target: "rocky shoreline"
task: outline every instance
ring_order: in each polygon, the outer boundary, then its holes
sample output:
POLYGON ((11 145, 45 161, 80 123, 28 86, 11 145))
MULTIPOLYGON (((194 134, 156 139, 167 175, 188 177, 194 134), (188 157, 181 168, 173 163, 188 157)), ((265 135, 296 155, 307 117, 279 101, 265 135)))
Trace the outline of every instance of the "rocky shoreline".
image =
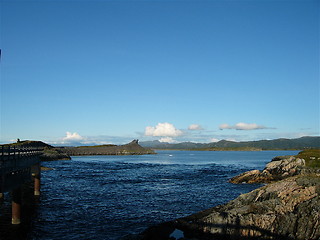
POLYGON ((254 170, 242 174, 231 179, 230 182, 238 184, 249 183, 268 183, 268 184, 253 191, 242 195, 226 204, 209 209, 192 215, 152 227, 140 234, 135 236, 128 236, 122 239, 141 240, 186 239, 195 240, 218 239, 309 239, 315 240, 320 239, 320 169, 316 167, 308 167, 309 160, 316 161, 320 161, 320 151, 317 149, 317 156, 310 156, 310 159, 304 158, 297 156, 287 156, 274 158, 266 167, 263 171, 254 170))

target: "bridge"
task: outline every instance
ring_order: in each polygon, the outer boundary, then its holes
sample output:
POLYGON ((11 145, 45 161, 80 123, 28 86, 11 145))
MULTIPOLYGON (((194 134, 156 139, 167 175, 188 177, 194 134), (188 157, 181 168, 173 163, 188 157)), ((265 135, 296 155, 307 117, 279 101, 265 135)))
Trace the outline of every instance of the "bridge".
POLYGON ((25 183, 29 182, 34 181, 34 195, 39 197, 40 193, 40 177, 41 173, 40 164, 40 156, 44 148, 27 147, 23 147, 8 145, 2 145, 0 148, 0 198, 3 198, 3 193, 7 192, 11 192, 12 198, 12 224, 20 224, 22 195, 22 191, 21 186, 25 183))

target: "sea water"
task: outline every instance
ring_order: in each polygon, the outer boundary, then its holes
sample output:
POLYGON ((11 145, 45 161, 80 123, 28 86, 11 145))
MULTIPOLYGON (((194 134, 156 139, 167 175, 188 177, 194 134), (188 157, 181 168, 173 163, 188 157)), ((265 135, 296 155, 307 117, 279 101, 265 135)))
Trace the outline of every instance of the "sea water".
POLYGON ((231 151, 212 152, 192 151, 157 151, 157 155, 115 156, 78 156, 66 161, 43 162, 44 166, 54 169, 42 172, 42 193, 33 222, 30 238, 42 240, 59 239, 59 240, 82 239, 111 240, 118 239, 127 235, 141 232, 150 226, 184 216, 225 203, 260 186, 256 185, 242 184, 237 185, 229 183, 228 179, 245 171, 256 169, 263 169, 266 163, 276 156, 297 154, 297 151, 265 151, 253 152, 231 151))

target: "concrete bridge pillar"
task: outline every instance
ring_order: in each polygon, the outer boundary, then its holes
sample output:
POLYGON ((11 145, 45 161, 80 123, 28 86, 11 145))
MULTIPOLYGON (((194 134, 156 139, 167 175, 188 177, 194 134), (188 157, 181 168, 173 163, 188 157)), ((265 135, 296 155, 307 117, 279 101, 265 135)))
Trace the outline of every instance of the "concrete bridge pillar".
POLYGON ((36 175, 34 179, 34 195, 36 196, 40 196, 40 174, 38 175, 36 175))
POLYGON ((21 214, 21 210, 22 194, 22 190, 20 186, 12 191, 12 224, 20 224, 21 222, 20 218, 21 214))
POLYGON ((41 175, 41 168, 40 164, 39 164, 32 166, 32 175, 34 178, 34 195, 36 196, 40 196, 40 187, 41 183, 40 179, 41 175))

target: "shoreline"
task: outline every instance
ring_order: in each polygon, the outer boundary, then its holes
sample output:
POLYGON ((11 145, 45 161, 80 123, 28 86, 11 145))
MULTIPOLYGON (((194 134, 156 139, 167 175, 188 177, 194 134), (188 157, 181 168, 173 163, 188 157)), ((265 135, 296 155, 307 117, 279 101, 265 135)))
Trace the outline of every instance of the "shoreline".
POLYGON ((125 237, 121 240, 143 240, 182 239, 202 240, 211 239, 283 239, 287 240, 300 239, 320 239, 320 168, 310 168, 310 159, 320 161, 320 151, 317 149, 319 156, 311 156, 303 161, 297 156, 308 156, 300 153, 295 156, 275 157, 266 167, 263 172, 258 174, 255 170, 244 173, 237 176, 231 179, 241 178, 236 184, 245 182, 256 183, 268 183, 248 193, 241 195, 225 204, 201 211, 185 217, 166 222, 150 227, 140 234, 125 237), (249 177, 250 181, 241 179, 243 175, 250 172, 249 177), (265 177, 261 179, 261 174, 265 177))

